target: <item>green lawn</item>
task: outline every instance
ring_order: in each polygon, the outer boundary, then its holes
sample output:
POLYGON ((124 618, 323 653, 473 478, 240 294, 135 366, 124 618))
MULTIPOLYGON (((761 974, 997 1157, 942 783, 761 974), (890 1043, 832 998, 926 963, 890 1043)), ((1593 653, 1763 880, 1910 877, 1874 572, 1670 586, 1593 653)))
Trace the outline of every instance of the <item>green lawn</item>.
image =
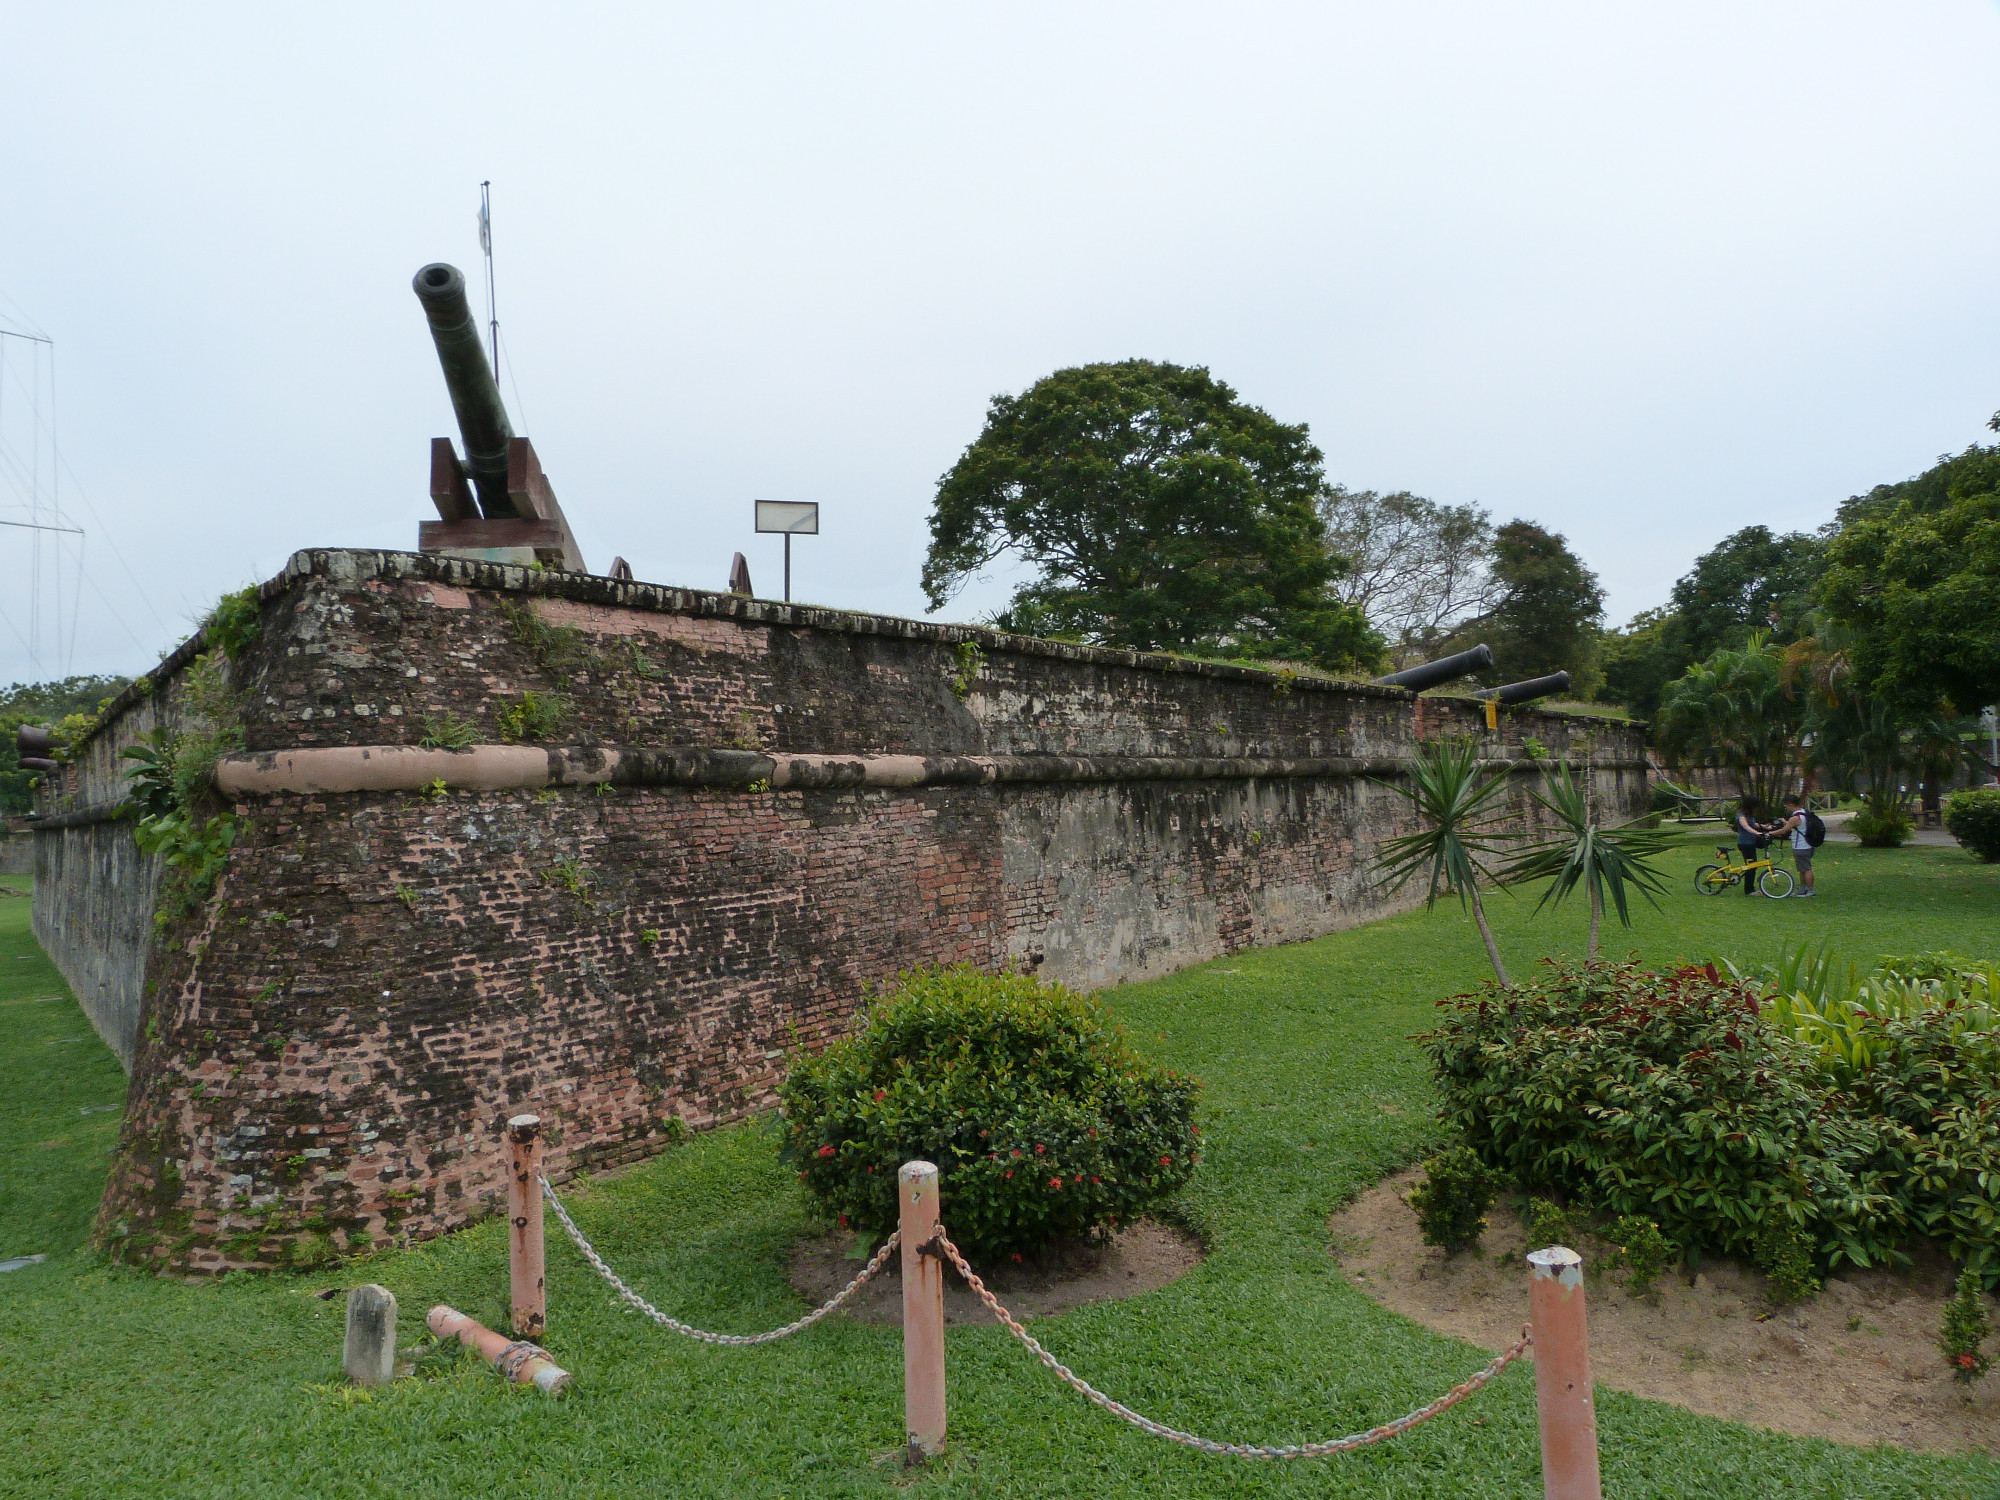
MULTIPOLYGON (((952 1456, 912 1481, 889 1457, 901 1442, 900 1346, 894 1330, 832 1325, 763 1349, 715 1349, 675 1338, 617 1307, 551 1225, 551 1348, 579 1382, 560 1403, 511 1390, 469 1363, 365 1396, 337 1384, 342 1303, 312 1293, 376 1279, 397 1292, 411 1340, 429 1303, 444 1299, 496 1323, 505 1315, 505 1246, 499 1223, 311 1277, 236 1277, 218 1285, 176 1285, 108 1267, 80 1248, 116 1117, 80 1111, 119 1097, 119 1072, 71 1004, 27 935, 27 901, 0 898, 0 1255, 52 1251, 50 1262, 0 1280, 0 1495, 847 1496, 910 1492, 942 1496, 1540 1496, 1532 1376, 1527 1367, 1407 1438, 1346 1456, 1276 1465, 1192 1455, 1124 1427, 1062 1388, 995 1329, 949 1334, 952 1456)), ((1431 1136, 1429 1088, 1409 1034, 1427 1024, 1431 1000, 1479 980, 1484 963, 1473 927, 1453 908, 1386 921, 1310 944, 1249 953, 1115 993, 1115 1007, 1145 1046, 1206 1079, 1209 1150, 1186 1205, 1212 1247, 1208 1261, 1170 1289, 1042 1322, 1037 1333, 1081 1374, 1150 1415, 1215 1437, 1277 1443, 1339 1435, 1418 1406, 1484 1362, 1483 1354, 1383 1311, 1345 1283, 1328 1253, 1323 1221, 1332 1208, 1421 1151, 1431 1136)), ((578 1217, 615 1265, 657 1304, 711 1328, 751 1332, 797 1315, 781 1266, 805 1213, 764 1125, 708 1134, 626 1177, 577 1194, 578 1217)), ((2000 872, 1952 851, 1825 849, 1819 900, 1699 899, 1687 880, 1712 836, 1677 854, 1675 891, 1611 944, 1653 958, 1770 958, 1785 940, 1828 937, 1857 957, 1927 946, 2000 957, 2000 872)), ((1607 1495, 1636 1497, 1984 1497, 1996 1492, 2000 1465, 1782 1438, 1604 1391, 1600 1416, 1607 1495)), ((1530 901, 1499 897, 1495 923, 1513 965, 1580 938, 1579 914, 1530 919, 1530 901)))

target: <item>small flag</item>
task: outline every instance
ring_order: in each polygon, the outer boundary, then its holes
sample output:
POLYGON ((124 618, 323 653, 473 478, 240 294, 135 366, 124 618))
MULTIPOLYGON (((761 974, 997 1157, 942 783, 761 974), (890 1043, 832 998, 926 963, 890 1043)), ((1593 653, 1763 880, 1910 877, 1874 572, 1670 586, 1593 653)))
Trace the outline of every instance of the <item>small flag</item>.
POLYGON ((492 249, 491 242, 490 205, 483 201, 478 216, 479 241, 482 253, 490 255, 492 249))

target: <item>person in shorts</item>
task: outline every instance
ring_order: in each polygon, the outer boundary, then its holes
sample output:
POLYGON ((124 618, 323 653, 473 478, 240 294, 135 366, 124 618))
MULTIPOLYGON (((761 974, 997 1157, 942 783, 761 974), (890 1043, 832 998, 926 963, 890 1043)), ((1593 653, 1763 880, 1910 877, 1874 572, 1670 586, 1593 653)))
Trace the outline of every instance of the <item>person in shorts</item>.
POLYGON ((1803 897, 1815 896, 1815 882, 1813 868, 1814 849, 1807 839, 1805 801, 1802 796, 1794 795, 1785 799, 1786 817, 1773 831, 1774 835, 1789 834, 1794 861, 1799 877, 1800 887, 1794 894, 1803 897))

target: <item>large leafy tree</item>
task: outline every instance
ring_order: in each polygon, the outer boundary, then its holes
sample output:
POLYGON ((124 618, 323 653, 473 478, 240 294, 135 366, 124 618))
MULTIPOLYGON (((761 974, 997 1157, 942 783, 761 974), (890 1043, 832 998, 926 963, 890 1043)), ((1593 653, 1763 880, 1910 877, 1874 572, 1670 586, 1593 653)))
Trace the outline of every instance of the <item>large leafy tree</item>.
POLYGON ((1327 492, 1322 456, 1303 425, 1284 424, 1245 402, 1204 369, 1131 359, 1057 371, 1018 395, 993 398, 983 432, 939 482, 922 582, 933 607, 941 607, 969 577, 1004 555, 1015 555, 1040 570, 996 621, 1005 628, 1066 635, 1122 647, 1308 660, 1335 669, 1374 666, 1383 642, 1362 613, 1330 592, 1341 562, 1327 551, 1317 505, 1327 492))
POLYGON ((1696 663, 1720 649, 1741 647, 1755 633, 1785 644, 1810 633, 1816 590, 1824 568, 1825 542, 1811 533, 1775 534, 1762 525, 1740 530, 1698 558, 1690 571, 1675 583, 1668 606, 1641 614, 1622 630, 1605 633, 1601 657, 1605 696, 1647 719, 1656 716, 1665 687, 1696 663))
POLYGON ((1825 613, 1851 637, 1850 653, 1857 687, 1925 715, 1943 702, 1966 713, 2000 698, 2000 446, 1974 446, 1903 485, 1882 487, 1842 507, 1843 525, 1828 547, 1828 567, 1820 589, 1825 613))
POLYGON ((1495 532, 1493 571, 1501 591, 1497 605, 1481 624, 1497 659, 1492 675, 1498 681, 1520 680, 1569 670, 1576 696, 1588 698, 1598 682, 1598 641, 1603 612, 1603 592, 1597 578, 1570 549, 1565 538, 1528 521, 1516 519, 1495 532))
POLYGON ((1697 659, 1688 642, 1688 624, 1682 615, 1668 607, 1641 612, 1624 629, 1606 632, 1600 640, 1600 668, 1603 677, 1602 696, 1626 707, 1641 718, 1650 719, 1656 716, 1664 690, 1697 659))
POLYGON ((1329 550, 1345 563, 1332 588, 1339 598, 1361 610, 1390 643, 1399 667, 1427 658, 1454 624, 1489 609, 1499 591, 1491 569, 1494 530, 1488 513, 1472 505, 1445 505, 1405 491, 1384 494, 1333 486, 1319 502, 1329 550))
POLYGON ((1741 529, 1698 558, 1690 572, 1673 585, 1672 608, 1684 622, 1690 664, 1721 648, 1742 646, 1752 633, 1762 633, 1783 644, 1810 629, 1808 618, 1824 563, 1824 542, 1814 535, 1796 532, 1776 535, 1763 525, 1741 529))

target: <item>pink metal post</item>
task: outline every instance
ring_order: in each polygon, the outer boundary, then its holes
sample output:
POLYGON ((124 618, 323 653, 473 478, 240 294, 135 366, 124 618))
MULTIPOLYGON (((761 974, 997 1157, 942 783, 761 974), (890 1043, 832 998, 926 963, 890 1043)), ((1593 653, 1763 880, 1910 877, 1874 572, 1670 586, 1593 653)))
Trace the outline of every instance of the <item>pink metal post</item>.
POLYGON ((507 1123, 508 1163, 508 1203, 512 1329, 520 1338, 539 1338, 546 1329, 544 1226, 542 1203, 540 1121, 534 1113, 514 1116, 507 1123))
POLYGON ((569 1373, 556 1366, 545 1350, 525 1340, 511 1340, 442 1303, 431 1308, 425 1322, 439 1340, 454 1338, 486 1359, 505 1379, 517 1384, 536 1386, 544 1395, 560 1395, 573 1381, 569 1373))
POLYGON ((1530 1301, 1543 1467, 1545 1500, 1602 1500, 1581 1257, 1571 1248, 1555 1246, 1530 1252, 1530 1301))
POLYGON ((902 1261, 906 1394, 907 1461, 918 1464, 942 1451, 946 1435, 946 1408, 943 1322, 943 1257, 926 1253, 939 1222, 938 1168, 929 1162, 915 1161, 901 1166, 898 1179, 902 1261))

